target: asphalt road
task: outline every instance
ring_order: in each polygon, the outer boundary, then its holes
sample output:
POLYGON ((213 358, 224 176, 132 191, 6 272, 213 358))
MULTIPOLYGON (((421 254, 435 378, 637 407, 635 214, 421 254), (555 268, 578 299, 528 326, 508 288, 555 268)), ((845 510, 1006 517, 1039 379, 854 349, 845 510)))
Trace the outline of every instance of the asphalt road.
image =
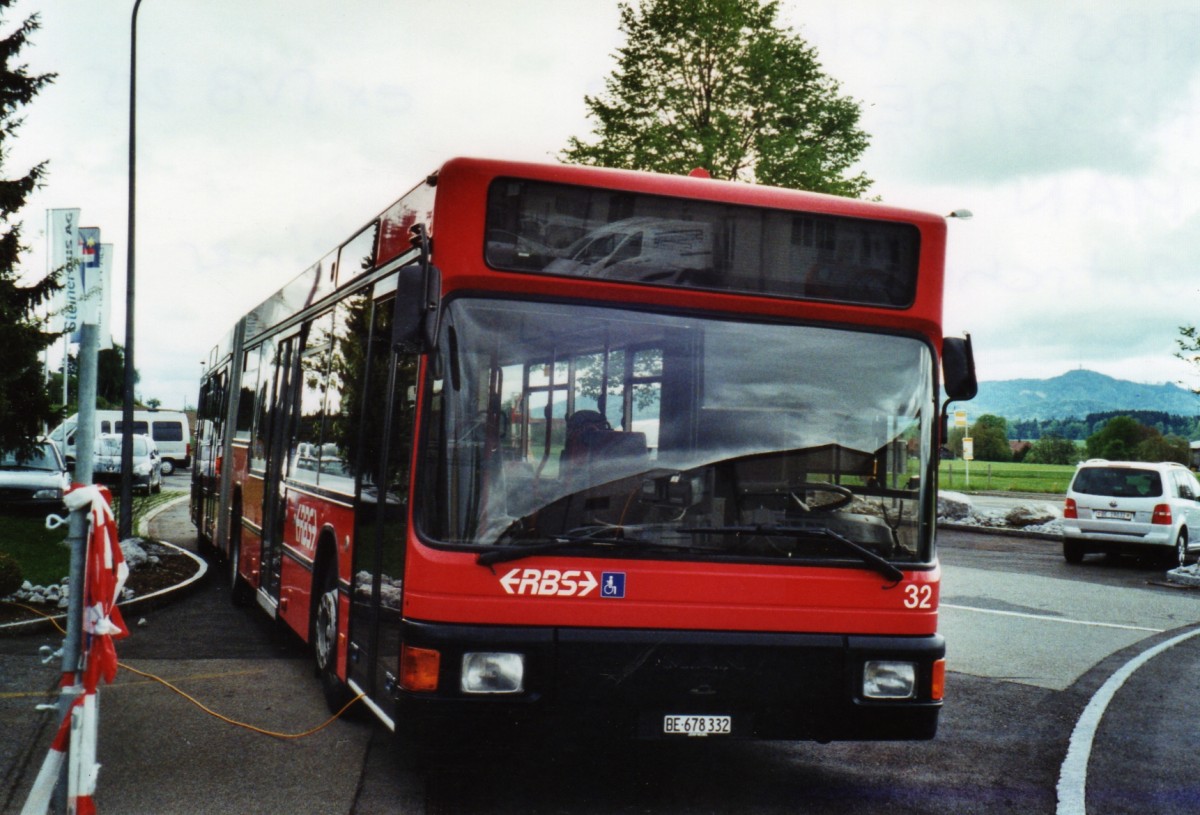
MULTIPOLYGON (((564 733, 550 744, 492 744, 483 732, 465 754, 415 769, 382 727, 367 719, 341 719, 311 736, 291 740, 250 732, 213 718, 162 685, 126 670, 102 694, 98 811, 105 813, 604 813, 864 813, 1132 813, 1200 811, 1200 787, 1193 760, 1198 737, 1191 712, 1200 665, 1200 636, 1179 642, 1130 670, 1147 649, 1192 631, 1200 620, 1200 594, 1161 585, 1161 565, 1090 558, 1081 566, 1067 566, 1053 542, 944 530, 939 536, 944 566, 942 627, 949 640, 947 702, 937 740, 918 743, 832 745, 699 741, 612 744, 587 733, 564 733), (1067 755, 1080 756, 1071 735, 1105 693, 1111 699, 1098 715, 1081 765, 1066 774, 1087 795, 1085 808, 1061 809, 1058 799, 1067 755)), ((118 644, 122 664, 165 677, 216 711, 270 730, 295 733, 323 723, 327 715, 306 651, 254 610, 233 609, 219 580, 207 580, 185 598, 128 617, 134 635, 118 644)), ((58 644, 55 636, 40 634, 0 639, 0 812, 18 812, 51 736, 51 717, 32 708, 51 697, 58 666, 44 666, 33 656, 41 643, 58 644)), ((154 534, 187 545, 195 538, 183 508, 161 515, 154 534)))

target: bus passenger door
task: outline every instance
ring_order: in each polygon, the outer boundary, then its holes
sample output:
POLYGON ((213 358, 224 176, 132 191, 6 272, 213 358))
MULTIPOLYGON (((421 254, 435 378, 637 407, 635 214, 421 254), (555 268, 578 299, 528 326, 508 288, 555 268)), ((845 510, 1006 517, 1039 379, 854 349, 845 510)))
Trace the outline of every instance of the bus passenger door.
MULTIPOLYGON (((358 403, 359 450, 355 507, 355 540, 352 558, 350 636, 347 676, 391 716, 399 660, 410 468, 415 433, 415 393, 417 381, 418 355, 398 353, 391 344, 393 297, 376 291, 369 321, 369 337, 366 348, 360 351, 362 398, 358 403)), ((348 324, 367 322, 362 316, 346 314, 348 324)), ((387 291, 387 281, 376 287, 387 291)))
POLYGON ((193 492, 196 509, 195 522, 202 536, 213 546, 219 545, 217 538, 217 520, 220 511, 219 472, 219 462, 225 434, 228 367, 209 377, 202 390, 199 409, 202 414, 197 424, 197 448, 194 452, 192 468, 193 492))
POLYGON ((263 523, 260 590, 274 601, 279 601, 282 547, 286 516, 286 498, 282 479, 286 465, 286 456, 295 421, 299 359, 299 351, 303 346, 303 337, 294 336, 279 343, 273 392, 275 398, 270 414, 267 443, 268 450, 263 499, 263 523))

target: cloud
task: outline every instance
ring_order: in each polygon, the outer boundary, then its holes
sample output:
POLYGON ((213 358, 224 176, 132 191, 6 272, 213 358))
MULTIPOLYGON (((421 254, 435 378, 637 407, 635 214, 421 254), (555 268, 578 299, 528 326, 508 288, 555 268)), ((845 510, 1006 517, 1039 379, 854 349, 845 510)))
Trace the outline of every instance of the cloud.
POLYGON ((875 138, 872 153, 909 182, 990 182, 1088 168, 1119 174, 1135 174, 1147 169, 1155 158, 1155 146, 1144 137, 1185 101, 1187 82, 1200 65, 1200 52, 1193 46, 1200 36, 1200 12, 1193 3, 1170 0, 1155 3, 1033 2, 990 0, 968 3, 933 2, 898 4, 875 1, 837 10, 805 3, 792 8, 792 23, 804 23, 801 33, 817 44, 831 74, 844 80, 844 89, 866 103, 864 126, 875 138))

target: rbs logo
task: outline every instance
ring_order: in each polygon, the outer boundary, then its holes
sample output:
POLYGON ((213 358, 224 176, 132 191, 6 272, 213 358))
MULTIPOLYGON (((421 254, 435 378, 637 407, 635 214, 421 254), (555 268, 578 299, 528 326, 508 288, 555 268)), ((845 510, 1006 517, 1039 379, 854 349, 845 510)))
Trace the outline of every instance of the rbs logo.
POLYGON ((515 568, 500 578, 499 582, 507 594, 539 596, 574 597, 584 597, 596 590, 600 583, 592 572, 579 570, 571 570, 515 568))

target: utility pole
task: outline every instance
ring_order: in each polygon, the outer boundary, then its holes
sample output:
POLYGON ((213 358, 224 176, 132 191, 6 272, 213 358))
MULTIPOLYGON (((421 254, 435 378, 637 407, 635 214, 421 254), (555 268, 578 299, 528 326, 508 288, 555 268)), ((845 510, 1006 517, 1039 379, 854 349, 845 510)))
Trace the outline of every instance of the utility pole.
POLYGON ((121 540, 132 536, 132 488, 135 363, 135 214, 136 150, 136 39, 138 11, 142 0, 135 0, 131 18, 129 109, 128 196, 126 300, 121 471, 120 500, 120 513, 118 521, 118 533, 121 540))

